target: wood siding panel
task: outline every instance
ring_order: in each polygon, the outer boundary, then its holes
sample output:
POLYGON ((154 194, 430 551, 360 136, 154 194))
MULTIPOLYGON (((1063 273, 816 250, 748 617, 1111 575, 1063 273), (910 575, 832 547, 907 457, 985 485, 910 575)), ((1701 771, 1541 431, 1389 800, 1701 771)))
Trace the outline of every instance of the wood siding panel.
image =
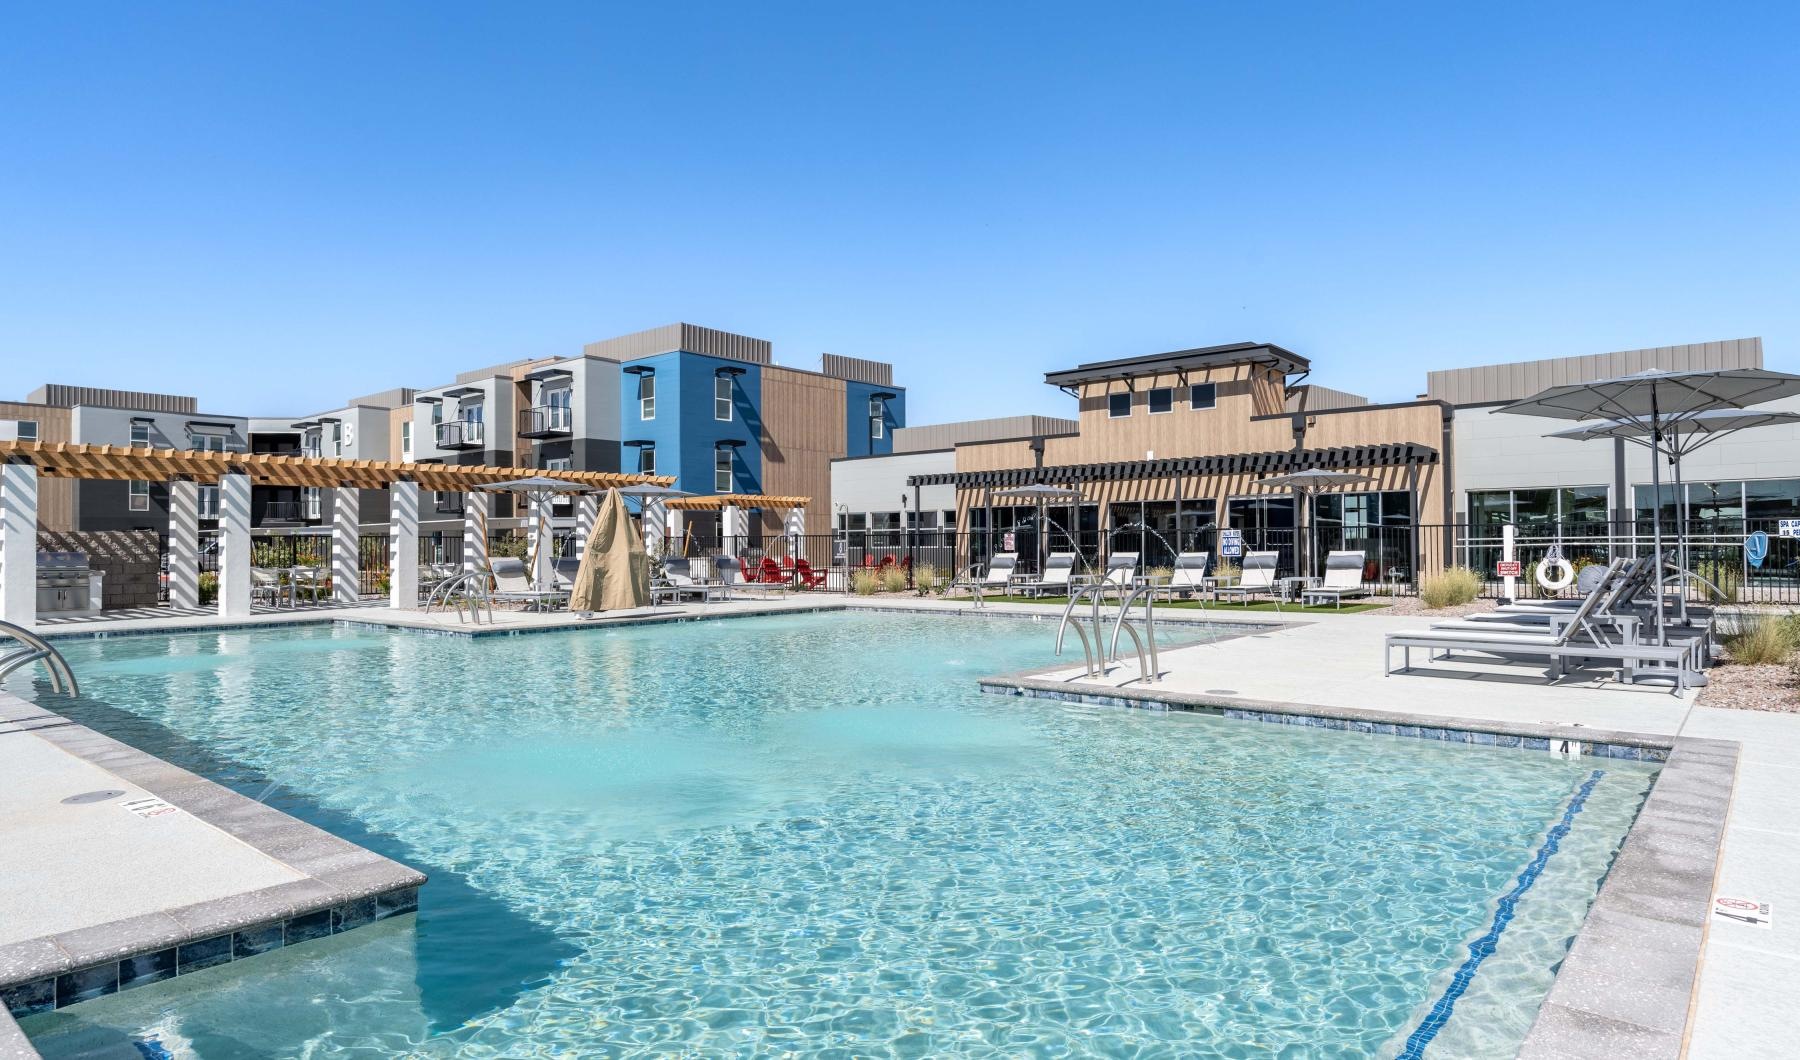
MULTIPOLYGON (((39 530, 65 532, 74 530, 74 506, 76 487, 73 481, 39 476, 38 522, 39 530)), ((69 442, 71 432, 71 411, 67 408, 30 403, 0 402, 0 420, 28 420, 36 423, 38 440, 46 442, 69 442)))
MULTIPOLYGON (((825 533, 831 528, 832 512, 830 460, 847 455, 845 440, 847 410, 845 382, 812 373, 765 366, 761 373, 761 405, 762 489, 765 494, 810 497, 806 518, 808 534, 825 533)), ((787 513, 780 511, 763 512, 764 533, 779 533, 787 513)))

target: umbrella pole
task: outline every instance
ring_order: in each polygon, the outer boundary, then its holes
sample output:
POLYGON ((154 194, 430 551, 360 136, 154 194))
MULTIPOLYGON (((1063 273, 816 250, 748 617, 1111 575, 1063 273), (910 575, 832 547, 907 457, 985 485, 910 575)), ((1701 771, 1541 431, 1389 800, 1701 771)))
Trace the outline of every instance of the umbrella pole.
POLYGON ((1677 498, 1677 560, 1680 571, 1678 575, 1679 594, 1677 598, 1678 620, 1684 627, 1688 625, 1687 594, 1689 559, 1687 536, 1689 525, 1689 512, 1688 499, 1682 481, 1679 433, 1674 447, 1671 462, 1677 498))
POLYGON ((1653 545, 1655 570, 1652 583, 1656 586, 1656 620, 1658 645, 1667 646, 1661 524, 1660 463, 1662 439, 1659 405, 1656 390, 1652 387, 1651 400, 1653 515, 1653 545))

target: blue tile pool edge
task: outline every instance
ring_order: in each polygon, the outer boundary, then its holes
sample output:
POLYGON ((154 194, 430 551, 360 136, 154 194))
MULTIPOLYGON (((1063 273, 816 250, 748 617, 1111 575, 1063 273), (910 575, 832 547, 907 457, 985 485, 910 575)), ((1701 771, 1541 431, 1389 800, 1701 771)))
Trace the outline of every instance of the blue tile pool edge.
POLYGON ((1588 797, 1606 772, 1596 769, 1577 787, 1565 806, 1561 819, 1550 828, 1534 857, 1520 873, 1512 889, 1499 900, 1488 928, 1481 936, 1468 944, 1468 956, 1457 970, 1439 998, 1407 1040, 1397 1060, 1422 1060, 1425 1050, 1453 1015, 1456 1003, 1466 991, 1485 960, 1494 953, 1500 939, 1513 919, 1518 901, 1531 890, 1573 825, 1574 819, 1582 810, 1588 797))
POLYGON ((341 902, 296 915, 247 925, 226 932, 133 953, 116 959, 0 987, 0 1006, 15 1019, 56 1011, 74 1004, 341 933, 418 910, 418 886, 413 886, 341 902))
POLYGON ((1201 713, 1237 720, 1481 746, 1549 752, 1555 744, 1579 744, 1583 757, 1662 763, 1667 760, 1673 742, 1652 738, 1621 738, 1623 734, 1581 731, 1550 727, 1490 726, 1454 719, 1363 715, 1300 704, 1273 706, 1234 706, 1225 700, 1179 694, 1102 693, 1047 686, 1027 678, 989 677, 978 679, 982 692, 1089 705, 1201 713))

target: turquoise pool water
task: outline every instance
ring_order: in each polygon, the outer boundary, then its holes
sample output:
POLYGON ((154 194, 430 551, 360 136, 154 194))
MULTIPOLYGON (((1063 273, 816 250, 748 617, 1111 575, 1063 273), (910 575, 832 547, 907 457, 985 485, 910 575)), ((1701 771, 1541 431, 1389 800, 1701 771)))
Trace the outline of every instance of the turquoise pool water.
POLYGON ((1397 1054, 1585 782, 1602 773, 1561 844, 1426 1056, 1506 1056, 1516 1049, 1654 773, 1636 762, 1563 762, 1538 753, 979 695, 974 677, 1051 662, 1050 623, 841 612, 479 640, 327 627, 66 643, 86 695, 57 706, 81 721, 431 873, 418 914, 23 1021, 45 1055, 296 1056, 942 1055, 1343 1057, 1397 1054))

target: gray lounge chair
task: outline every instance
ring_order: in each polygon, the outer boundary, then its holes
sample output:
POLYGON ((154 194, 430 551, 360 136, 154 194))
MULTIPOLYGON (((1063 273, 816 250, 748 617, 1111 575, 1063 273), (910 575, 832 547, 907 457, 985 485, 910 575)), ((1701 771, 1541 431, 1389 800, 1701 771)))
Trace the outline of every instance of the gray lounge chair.
POLYGON ((1101 583, 1104 592, 1118 592, 1122 594, 1127 592, 1136 585, 1140 553, 1136 552, 1115 552, 1108 555, 1101 583))
POLYGON ((1011 584, 1010 589, 1028 596, 1065 595, 1070 591, 1077 558, 1075 553, 1051 553, 1046 559, 1044 569, 1040 577, 1034 580, 1018 581, 1011 584))
POLYGON ((500 557, 492 560, 489 568, 495 585, 492 595, 493 601, 523 603, 527 610, 551 610, 567 604, 570 592, 553 586, 542 589, 533 589, 524 562, 518 558, 500 557))
POLYGON ((1304 589, 1301 594, 1303 604, 1331 600, 1340 610, 1343 599, 1369 595, 1363 580, 1366 552, 1358 550, 1329 551, 1326 562, 1324 579, 1320 585, 1304 589))
POLYGON ((1254 551, 1243 554, 1240 580, 1233 586, 1215 586, 1212 591, 1215 601, 1225 597, 1237 597, 1247 606, 1253 596, 1268 596, 1279 609, 1280 601, 1276 594, 1276 579, 1279 553, 1275 551, 1254 551))
POLYGON ((772 593, 785 592, 788 587, 786 582, 773 583, 748 580, 744 575, 743 565, 736 557, 720 555, 712 558, 714 572, 724 598, 733 592, 741 591, 766 595, 772 593))
POLYGON ((1206 582, 1206 573, 1210 560, 1210 552, 1183 552, 1176 557, 1169 583, 1158 590, 1172 599, 1178 594, 1184 597, 1209 590, 1210 586, 1206 582))
POLYGON ((703 603, 724 597, 726 586, 716 581, 698 581, 691 576, 689 562, 683 557, 670 557, 663 561, 663 575, 652 584, 653 601, 664 599, 678 602, 684 599, 697 598, 703 603))
POLYGON ((987 564, 982 578, 960 578, 953 582, 951 587, 991 593, 997 592, 1004 593, 1009 591, 1013 581, 1018 559, 1016 552, 1002 552, 994 555, 987 564))
MULTIPOLYGON (((1384 670, 1392 675, 1391 654, 1395 647, 1403 649, 1403 670, 1411 670, 1410 651, 1414 647, 1426 649, 1433 660, 1459 652, 1496 656, 1506 660, 1542 658, 1548 662, 1547 679, 1554 680, 1582 660, 1599 659, 1620 664, 1622 678, 1629 683, 1646 670, 1680 673, 1698 673, 1706 661, 1708 637, 1700 635, 1666 645, 1645 645, 1622 637, 1612 640, 1592 618, 1604 594, 1595 592, 1586 597, 1559 630, 1540 632, 1485 628, 1430 629, 1397 631, 1385 637, 1384 670)), ((1683 682, 1677 680, 1672 691, 1678 695, 1683 682)))

